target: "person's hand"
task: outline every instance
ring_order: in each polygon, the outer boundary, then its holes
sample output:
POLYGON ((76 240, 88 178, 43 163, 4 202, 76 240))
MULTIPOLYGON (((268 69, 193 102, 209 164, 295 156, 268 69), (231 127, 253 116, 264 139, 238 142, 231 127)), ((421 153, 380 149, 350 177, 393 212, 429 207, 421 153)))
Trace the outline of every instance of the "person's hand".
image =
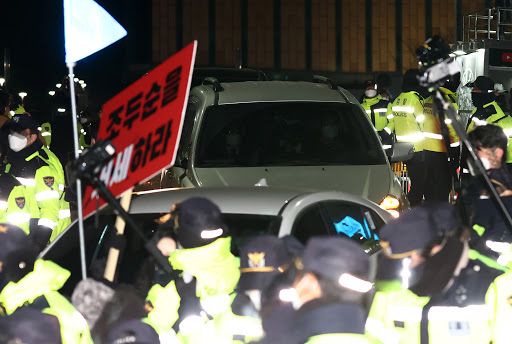
POLYGON ((157 247, 164 256, 169 256, 172 252, 176 250, 176 243, 172 238, 168 237, 163 237, 157 242, 157 247))
POLYGON ((500 197, 503 197, 512 196, 512 190, 508 189, 504 190, 504 191, 500 193, 500 197))

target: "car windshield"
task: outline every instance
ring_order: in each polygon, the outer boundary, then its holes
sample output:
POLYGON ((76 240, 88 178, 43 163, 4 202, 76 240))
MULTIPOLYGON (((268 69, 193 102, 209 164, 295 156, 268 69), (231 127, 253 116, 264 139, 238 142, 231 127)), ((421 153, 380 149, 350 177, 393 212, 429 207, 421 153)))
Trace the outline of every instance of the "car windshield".
POLYGON ((202 126, 200 131, 195 163, 196 167, 247 167, 270 166, 307 166, 330 165, 377 165, 386 163, 385 157, 376 135, 371 134, 373 130, 358 105, 332 102, 259 102, 211 106, 205 112, 202 126))

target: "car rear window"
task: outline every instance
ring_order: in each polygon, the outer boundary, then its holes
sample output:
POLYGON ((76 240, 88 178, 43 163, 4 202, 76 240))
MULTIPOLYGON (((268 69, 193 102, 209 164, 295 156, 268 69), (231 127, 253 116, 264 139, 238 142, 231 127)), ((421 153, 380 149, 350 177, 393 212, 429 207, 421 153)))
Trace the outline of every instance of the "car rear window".
POLYGON ((248 103, 211 106, 205 112, 199 136, 195 159, 195 167, 247 167, 270 166, 307 166, 330 165, 370 165, 387 164, 378 139, 368 121, 359 107, 353 104, 330 102, 264 102, 262 103, 248 103))

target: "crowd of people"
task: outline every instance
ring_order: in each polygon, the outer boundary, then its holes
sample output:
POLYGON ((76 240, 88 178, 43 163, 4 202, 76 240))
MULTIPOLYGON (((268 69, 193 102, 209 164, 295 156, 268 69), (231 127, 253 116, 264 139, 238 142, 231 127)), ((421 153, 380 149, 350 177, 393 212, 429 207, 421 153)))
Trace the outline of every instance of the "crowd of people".
MULTIPOLYGON (((110 343, 357 343, 509 343, 508 325, 512 319, 512 249, 512 233, 464 150, 449 120, 438 112, 436 102, 419 87, 416 69, 404 74, 402 91, 395 99, 375 81, 366 82, 362 105, 386 146, 398 142, 411 142, 415 150, 413 159, 406 162, 412 185, 408 195, 412 208, 382 227, 379 232, 381 251, 370 257, 357 242, 343 236, 313 237, 304 245, 292 236, 279 237, 264 235, 244 238, 236 248, 218 205, 205 198, 193 197, 171 206, 151 241, 171 267, 170 272, 149 257, 136 274, 135 285, 121 285, 98 278, 94 281, 102 292, 101 303, 82 285, 78 285, 71 300, 59 292, 70 276, 70 272, 53 262, 38 257, 40 251, 70 223, 69 203, 66 199, 64 171, 59 160, 47 146, 37 121, 22 108, 12 108, 12 100, 6 92, 0 93, 0 303, 0 343, 110 343), (448 202, 451 189, 456 189, 459 196, 454 204, 448 202), (93 309, 85 309, 82 303, 94 304, 93 309)), ((512 117, 499 106, 494 81, 481 75, 471 86, 474 108, 466 127, 470 140, 488 175, 507 207, 511 210, 512 177, 508 163, 512 161, 509 142, 512 117)), ((451 78, 441 90, 446 99, 456 107, 459 79, 451 78)))

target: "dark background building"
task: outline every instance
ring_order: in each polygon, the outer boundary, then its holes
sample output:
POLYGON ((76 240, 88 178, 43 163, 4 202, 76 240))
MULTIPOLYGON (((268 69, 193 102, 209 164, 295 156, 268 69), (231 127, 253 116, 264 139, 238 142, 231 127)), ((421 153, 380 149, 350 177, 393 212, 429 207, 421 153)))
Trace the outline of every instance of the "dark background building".
MULTIPOLYGON (((462 15, 479 12, 485 9, 485 0, 123 0, 98 0, 97 2, 116 18, 128 31, 128 36, 109 47, 79 62, 75 74, 86 81, 91 111, 97 111, 103 103, 145 72, 194 39, 199 41, 196 66, 252 67, 265 70, 278 78, 306 79, 315 73, 326 75, 349 88, 355 88, 363 80, 379 72, 389 73, 396 81, 405 69, 416 66, 415 49, 429 35, 440 34, 451 43, 462 38, 462 15)), ((67 74, 64 58, 64 44, 62 0, 39 1, 17 0, 3 0, 2 5, 2 37, 0 46, 4 51, 4 61, 10 61, 7 86, 16 92, 23 90, 30 94, 26 99, 28 108, 43 117, 52 115, 51 98, 48 94, 67 74)))

